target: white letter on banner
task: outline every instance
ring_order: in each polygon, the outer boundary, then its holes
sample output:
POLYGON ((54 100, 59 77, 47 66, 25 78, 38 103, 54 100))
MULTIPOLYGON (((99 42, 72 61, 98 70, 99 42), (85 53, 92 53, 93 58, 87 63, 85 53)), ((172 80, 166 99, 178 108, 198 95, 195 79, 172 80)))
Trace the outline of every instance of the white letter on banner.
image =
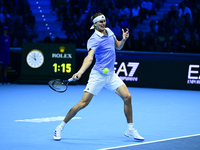
POLYGON ((127 72, 126 67, 124 62, 123 61, 118 69, 117 73, 115 74, 119 75, 120 72, 124 72, 125 76, 127 76, 127 72))
POLYGON ((200 71, 195 71, 191 69, 194 68, 199 68, 199 65, 189 65, 188 75, 188 79, 198 79, 198 77, 192 76, 190 75, 193 74, 198 74, 199 72, 200 71))
POLYGON ((136 71, 139 65, 139 63, 137 62, 129 62, 127 66, 130 67, 132 67, 131 72, 130 70, 129 76, 132 77, 136 71))

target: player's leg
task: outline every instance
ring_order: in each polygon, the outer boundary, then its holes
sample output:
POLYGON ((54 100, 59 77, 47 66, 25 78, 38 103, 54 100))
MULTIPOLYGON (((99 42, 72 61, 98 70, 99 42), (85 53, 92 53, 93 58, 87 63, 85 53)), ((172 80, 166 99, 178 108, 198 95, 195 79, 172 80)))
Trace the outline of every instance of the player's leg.
POLYGON ((131 94, 130 94, 128 89, 126 85, 124 84, 122 85, 121 86, 117 88, 116 93, 123 99, 124 103, 124 111, 127 121, 127 123, 133 123, 132 114, 132 109, 131 98, 131 94))
POLYGON ((84 108, 89 104, 93 97, 93 94, 92 94, 88 92, 84 92, 84 93, 81 99, 78 104, 77 104, 70 109, 66 116, 61 124, 56 127, 54 134, 54 140, 61 140, 61 133, 64 128, 65 124, 69 121, 76 115, 78 111, 84 108))
POLYGON ((79 103, 72 107, 66 116, 64 120, 65 123, 67 123, 71 118, 75 116, 78 111, 84 108, 89 104, 93 97, 93 94, 86 92, 84 92, 83 96, 79 102, 79 103))
POLYGON ((133 122, 132 114, 132 110, 131 95, 129 92, 129 91, 126 85, 124 84, 122 85, 121 86, 117 88, 116 93, 123 99, 124 103, 124 112, 127 120, 128 126, 128 128, 126 132, 125 131, 125 136, 133 138, 138 141, 144 141, 144 138, 138 134, 137 130, 135 130, 133 122))

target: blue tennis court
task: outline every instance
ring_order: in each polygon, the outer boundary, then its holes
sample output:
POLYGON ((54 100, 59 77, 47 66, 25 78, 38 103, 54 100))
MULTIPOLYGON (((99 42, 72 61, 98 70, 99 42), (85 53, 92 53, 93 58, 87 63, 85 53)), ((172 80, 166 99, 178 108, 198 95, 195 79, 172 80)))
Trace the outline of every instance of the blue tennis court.
POLYGON ((123 111, 123 101, 115 94, 105 89, 100 92, 98 96, 95 96, 89 106, 82 110, 66 125, 62 135, 62 141, 53 141, 53 134, 56 127, 62 120, 70 108, 78 102, 82 96, 85 85, 70 85, 65 93, 58 93, 53 91, 46 85, 11 84, 9 85, 0 85, 0 117, 1 121, 0 128, 1 133, 0 142, 0 146, 2 150, 53 150, 57 149, 64 150, 87 150, 110 149, 148 149, 181 149, 190 146, 190 149, 200 149, 199 141, 200 127, 200 103, 199 99, 200 95, 200 91, 179 90, 140 88, 129 87, 133 100, 134 119, 135 127, 138 131, 140 135, 144 137, 145 141, 141 143, 136 142, 131 139, 124 136, 127 126, 126 120, 123 111))

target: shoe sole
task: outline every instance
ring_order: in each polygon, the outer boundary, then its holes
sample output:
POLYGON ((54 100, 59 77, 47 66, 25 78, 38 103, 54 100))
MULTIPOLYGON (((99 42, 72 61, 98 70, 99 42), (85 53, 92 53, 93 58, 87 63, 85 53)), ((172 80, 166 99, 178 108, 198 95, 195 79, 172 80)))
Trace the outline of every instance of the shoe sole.
POLYGON ((53 137, 55 141, 60 141, 61 139, 62 138, 58 139, 55 137, 53 137))
POLYGON ((123 134, 127 137, 132 138, 136 141, 141 142, 145 140, 143 139, 138 139, 133 137, 126 134, 123 134))

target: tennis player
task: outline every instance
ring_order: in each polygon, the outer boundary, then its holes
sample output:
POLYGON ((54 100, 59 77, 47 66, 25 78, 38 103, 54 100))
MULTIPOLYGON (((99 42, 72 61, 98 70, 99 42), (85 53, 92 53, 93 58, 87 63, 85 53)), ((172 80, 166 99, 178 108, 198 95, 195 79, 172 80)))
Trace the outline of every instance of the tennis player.
POLYGON ((115 57, 116 59, 115 49, 121 50, 129 36, 129 30, 124 31, 122 28, 122 40, 120 41, 117 40, 113 32, 108 28, 106 28, 106 20, 105 16, 101 13, 95 13, 91 18, 93 24, 90 29, 95 29, 94 34, 88 39, 87 46, 88 54, 85 58, 81 67, 78 72, 74 74, 72 78, 75 80, 79 80, 84 72, 86 71, 91 64, 93 60, 94 54, 96 58, 96 62, 91 71, 88 82, 84 91, 83 97, 81 99, 76 105, 72 107, 66 116, 61 124, 56 127, 54 134, 54 140, 61 140, 61 133, 65 125, 71 118, 75 116, 78 111, 84 108, 89 104, 92 99, 94 95, 98 95, 102 88, 104 87, 116 93, 121 97, 124 102, 124 110, 128 125, 128 129, 125 133, 125 136, 133 138, 138 141, 142 141, 145 139, 138 134, 138 132, 134 128, 132 116, 132 111, 131 96, 127 87, 121 79, 115 74, 114 69, 115 57), (109 72, 104 74, 103 70, 104 68, 108 68, 109 72))
MULTIPOLYGON (((11 36, 7 35, 8 31, 8 27, 6 26, 4 26, 3 29, 3 35, 0 36, 0 73, 4 65, 4 74, 3 72, 4 78, 4 83, 6 84, 8 83, 7 78, 7 69, 9 64, 10 66, 10 51, 9 51, 11 40, 10 41, 10 37, 11 36)), ((2 84, 1 79, 0 80, 0 84, 2 84)))

